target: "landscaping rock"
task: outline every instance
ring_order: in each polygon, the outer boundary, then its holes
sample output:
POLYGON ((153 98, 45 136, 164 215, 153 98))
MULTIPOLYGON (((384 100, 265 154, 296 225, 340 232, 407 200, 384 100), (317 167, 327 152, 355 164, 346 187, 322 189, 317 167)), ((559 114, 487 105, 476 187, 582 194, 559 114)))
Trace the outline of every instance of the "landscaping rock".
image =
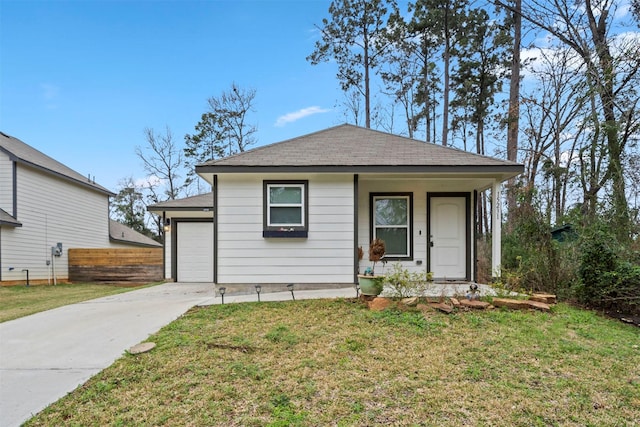
POLYGON ((539 293, 535 293, 528 299, 531 301, 535 301, 544 303, 549 304, 556 304, 557 300, 556 299, 556 295, 539 293))
POLYGON ((474 300, 468 300, 464 299, 459 301, 459 304, 463 307, 471 308, 476 309, 483 309, 481 310, 487 309, 490 305, 490 303, 484 301, 474 300))
POLYGON ((408 298, 405 298, 401 300, 401 303, 406 306, 412 307, 417 305, 418 301, 418 298, 416 297, 412 297, 408 298))
POLYGON ((499 298, 493 298, 493 304, 498 307, 506 307, 512 309, 517 309, 521 310, 528 309, 534 309, 547 312, 551 310, 548 304, 536 301, 526 300, 519 300, 499 298))
POLYGON ((391 305, 391 300, 387 298, 379 297, 375 297, 372 301, 368 302, 368 306, 370 310, 375 311, 382 311, 391 305))
POLYGON ((453 298, 450 298, 451 303, 453 306, 454 307, 458 307, 460 306, 460 302, 457 298, 451 297, 453 298))
POLYGON ((130 354, 139 354, 147 352, 153 349, 156 345, 156 343, 150 342, 144 342, 136 345, 132 347, 128 350, 130 354))
POLYGON ((453 307, 450 306, 444 303, 430 303, 431 307, 439 311, 443 312, 447 314, 451 313, 453 311, 453 307))
POLYGON ((425 304, 419 304, 415 307, 421 311, 432 311, 433 309, 434 308, 429 305, 425 304))

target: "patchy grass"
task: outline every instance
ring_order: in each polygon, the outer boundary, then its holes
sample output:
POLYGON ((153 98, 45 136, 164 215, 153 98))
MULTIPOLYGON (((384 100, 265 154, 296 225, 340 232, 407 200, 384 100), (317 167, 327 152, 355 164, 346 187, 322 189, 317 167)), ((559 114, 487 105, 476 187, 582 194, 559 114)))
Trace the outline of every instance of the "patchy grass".
POLYGON ((324 425, 347 426, 394 425, 456 426, 467 425, 516 426, 625 426, 640 425, 640 329, 561 304, 550 313, 497 310, 451 314, 394 309, 373 313, 350 299, 272 303, 227 304, 194 309, 150 338, 158 346, 150 353, 126 356, 29 421, 26 425, 156 425, 293 426, 324 425))
POLYGON ((0 287, 0 322, 11 320, 39 312, 70 304, 129 291, 143 287, 138 285, 136 288, 113 285, 91 284, 57 284, 59 285, 15 286, 0 287))

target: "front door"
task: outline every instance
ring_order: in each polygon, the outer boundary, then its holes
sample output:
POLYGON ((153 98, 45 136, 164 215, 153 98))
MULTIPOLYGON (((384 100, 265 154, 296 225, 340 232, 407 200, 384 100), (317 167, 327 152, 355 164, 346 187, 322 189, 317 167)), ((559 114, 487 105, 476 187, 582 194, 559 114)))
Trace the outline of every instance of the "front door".
POLYGON ((466 193, 442 194, 428 194, 429 237, 429 268, 433 273, 435 279, 444 280, 470 280, 470 252, 468 242, 470 237, 469 212, 470 196, 466 193))

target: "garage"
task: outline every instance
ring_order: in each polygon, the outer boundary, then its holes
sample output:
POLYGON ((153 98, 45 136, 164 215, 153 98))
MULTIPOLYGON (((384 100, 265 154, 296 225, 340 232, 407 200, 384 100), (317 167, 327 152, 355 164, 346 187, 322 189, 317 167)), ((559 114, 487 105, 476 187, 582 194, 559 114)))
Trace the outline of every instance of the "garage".
POLYGON ((213 282, 214 276, 213 272, 214 268, 213 222, 177 222, 175 225, 177 229, 176 235, 177 282, 213 282))
POLYGON ((213 193, 210 192, 180 199, 175 199, 148 206, 148 211, 158 216, 161 220, 164 227, 164 270, 166 279, 183 282, 201 282, 212 283, 215 277, 214 270, 214 242, 213 193))

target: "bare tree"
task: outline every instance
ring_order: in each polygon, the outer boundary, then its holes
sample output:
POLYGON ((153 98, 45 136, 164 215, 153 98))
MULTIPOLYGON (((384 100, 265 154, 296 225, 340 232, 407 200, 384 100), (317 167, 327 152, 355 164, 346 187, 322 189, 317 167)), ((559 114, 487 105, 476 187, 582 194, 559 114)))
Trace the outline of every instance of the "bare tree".
POLYGON ((178 198, 185 187, 185 182, 181 180, 181 170, 183 166, 183 158, 181 148, 177 146, 174 140, 170 128, 167 126, 164 134, 158 134, 153 129, 145 128, 144 133, 148 145, 143 149, 138 145, 135 150, 136 154, 142 161, 148 177, 156 177, 160 181, 157 183, 163 187, 164 200, 156 200, 159 201, 172 200, 178 198))
MULTIPOLYGON (((605 154, 605 176, 611 187, 612 218, 618 237, 623 241, 629 240, 630 218, 626 195, 623 158, 632 133, 625 131, 632 126, 631 120, 635 117, 640 100, 638 92, 640 64, 640 46, 635 39, 623 40, 611 36, 616 9, 619 3, 615 0, 559 0, 552 2, 532 0, 523 5, 522 17, 551 35, 558 43, 574 51, 584 66, 584 77, 594 97, 590 117, 594 145, 602 145, 603 150, 593 146, 587 151, 592 155, 605 154)), ((513 6, 502 0, 494 0, 500 5, 516 12, 513 6)), ((584 177, 596 181, 599 177, 584 177)), ((592 190, 599 191, 597 184, 592 190)))

